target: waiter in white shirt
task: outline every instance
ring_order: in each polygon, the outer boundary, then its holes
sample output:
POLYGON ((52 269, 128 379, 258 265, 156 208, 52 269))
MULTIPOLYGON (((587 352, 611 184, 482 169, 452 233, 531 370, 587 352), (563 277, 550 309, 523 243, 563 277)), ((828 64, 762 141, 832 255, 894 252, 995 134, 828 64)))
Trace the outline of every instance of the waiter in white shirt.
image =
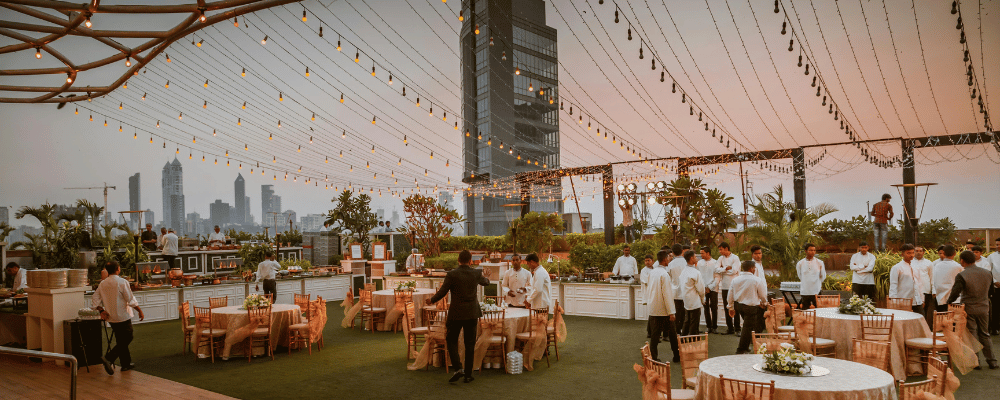
POLYGON ((681 335, 695 335, 699 334, 699 325, 706 292, 705 282, 702 279, 702 274, 697 265, 698 261, 694 251, 688 250, 684 252, 683 257, 687 264, 685 269, 681 273, 679 279, 682 293, 685 325, 682 328, 681 335))
POLYGON ((128 346, 133 341, 133 329, 132 324, 133 308, 139 313, 140 321, 144 319, 144 314, 132 292, 128 282, 119 276, 120 268, 118 262, 112 261, 104 265, 109 277, 102 281, 93 295, 91 301, 93 308, 99 311, 102 319, 109 322, 116 340, 116 344, 101 360, 106 372, 110 375, 114 374, 113 363, 120 358, 121 371, 127 371, 134 368, 128 346))
POLYGON ((169 229, 166 234, 162 236, 162 255, 164 259, 168 264, 167 269, 175 268, 180 268, 180 265, 175 265, 174 261, 176 260, 178 253, 178 238, 173 229, 169 229))
POLYGON ((891 268, 889 274, 890 287, 889 288, 888 298, 896 298, 913 299, 912 306, 912 311, 919 314, 923 314, 923 295, 921 291, 921 284, 919 275, 913 266, 912 262, 915 254, 915 247, 911 244, 904 244, 901 248, 902 260, 891 268))
POLYGON ((13 280, 11 289, 14 291, 21 289, 27 289, 28 287, 26 279, 26 270, 22 268, 15 262, 9 262, 5 267, 7 276, 13 276, 13 280))
POLYGON ((635 258, 630 255, 630 247, 626 245, 622 248, 623 255, 617 258, 617 259, 612 272, 613 275, 626 276, 630 277, 634 275, 638 274, 639 270, 637 266, 637 262, 635 258))
POLYGON ((742 271, 738 277, 734 279, 726 300, 731 314, 743 313, 744 325, 740 335, 740 339, 737 349, 737 354, 744 354, 749 352, 753 332, 762 332, 764 328, 762 316, 768 301, 765 281, 755 276, 754 271, 756 264, 748 260, 741 264, 742 271))
POLYGON ((256 279, 255 290, 260 290, 259 282, 263 281, 264 290, 264 294, 272 294, 271 300, 274 301, 276 297, 276 272, 282 268, 279 263, 275 261, 275 256, 273 252, 269 250, 266 254, 266 260, 258 264, 256 275, 256 279))
POLYGON ((806 253, 806 257, 797 263, 796 268, 800 282, 800 308, 804 310, 808 309, 812 306, 817 306, 816 297, 821 290, 822 284, 826 277, 825 265, 822 260, 815 257, 816 251, 815 245, 808 243, 803 247, 806 253))
POLYGON ((675 244, 670 248, 674 258, 668 263, 666 269, 671 278, 673 286, 672 290, 674 294, 675 312, 676 310, 675 324, 678 334, 682 332, 685 326, 685 310, 683 298, 684 295, 680 278, 681 273, 687 268, 687 263, 682 255, 684 250, 681 244, 675 244))
POLYGON ((421 269, 424 265, 422 256, 418 252, 420 251, 416 248, 412 248, 410 254, 405 261, 405 268, 407 272, 411 273, 421 269))
POLYGON ((209 239, 208 244, 210 246, 218 246, 225 245, 226 241, 226 236, 220 232, 220 228, 217 224, 214 227, 214 232, 209 235, 209 239))
POLYGON ((933 319, 936 301, 933 292, 933 263, 924 257, 925 253, 925 249, 921 246, 915 246, 915 257, 911 263, 918 277, 920 284, 919 290, 923 295, 923 306, 925 319, 929 326, 933 326, 933 319))
POLYGON ((874 299, 876 294, 875 287, 875 282, 873 272, 876 260, 874 254, 869 253, 869 246, 867 242, 863 241, 859 245, 859 251, 852 256, 850 262, 850 268, 852 272, 852 288, 855 295, 862 296, 866 296, 870 299, 874 299))
POLYGON ((990 290, 991 306, 991 310, 989 322, 989 330, 990 334, 995 336, 1000 335, 1000 236, 996 240, 996 250, 986 258, 991 266, 991 271, 993 278, 993 284, 990 290))
POLYGON ((932 274, 933 286, 936 302, 936 311, 941 312, 948 312, 948 300, 957 275, 963 271, 963 267, 953 259, 957 253, 954 245, 944 245, 942 250, 943 256, 934 266, 934 270, 932 274))
POLYGON ((700 260, 698 260, 697 266, 702 275, 702 279, 705 284, 706 292, 705 297, 704 316, 708 333, 717 333, 718 323, 717 309, 719 296, 717 290, 719 274, 716 273, 718 262, 713 258, 709 247, 705 246, 700 249, 700 260))
MULTIPOLYGON (((674 305, 673 283, 666 268, 654 268, 649 277, 649 282, 646 294, 649 314, 649 325, 651 325, 650 352, 653 359, 658 360, 658 347, 661 337, 668 337, 673 354, 673 362, 680 362, 680 356, 676 331, 674 324, 676 312, 674 305)), ((658 262, 662 265, 666 265, 670 252, 661 249, 657 254, 658 262)))
POLYGON ((531 291, 524 303, 525 307, 533 309, 549 309, 551 301, 550 299, 551 293, 551 280, 546 269, 540 266, 537 254, 532 253, 526 256, 526 261, 533 275, 531 287, 531 291))
POLYGON ((521 261, 519 255, 513 254, 510 261, 511 268, 506 270, 501 281, 501 289, 505 296, 504 301, 512 307, 524 307, 526 294, 531 291, 532 279, 532 273, 526 269, 521 268, 521 261))
MULTIPOLYGON (((740 273, 740 258, 731 252, 728 242, 723 242, 718 245, 720 255, 718 262, 717 273, 720 277, 718 284, 718 290, 720 290, 723 298, 727 298, 731 285, 732 280, 740 273)), ((733 334, 739 332, 741 323, 739 314, 731 315, 728 303, 724 301, 724 308, 727 327, 726 335, 733 334)))
POLYGON ((762 246, 754 245, 750 247, 751 258, 755 263, 755 270, 754 275, 757 277, 766 281, 765 272, 764 267, 762 263, 762 246))
MULTIPOLYGON (((645 306, 647 305, 646 299, 646 295, 648 288, 650 276, 653 270, 655 269, 653 257, 650 253, 644 256, 644 266, 640 272, 639 276, 640 284, 640 288, 641 304, 645 306)), ((647 338, 650 338, 651 330, 651 326, 647 317, 647 338)))

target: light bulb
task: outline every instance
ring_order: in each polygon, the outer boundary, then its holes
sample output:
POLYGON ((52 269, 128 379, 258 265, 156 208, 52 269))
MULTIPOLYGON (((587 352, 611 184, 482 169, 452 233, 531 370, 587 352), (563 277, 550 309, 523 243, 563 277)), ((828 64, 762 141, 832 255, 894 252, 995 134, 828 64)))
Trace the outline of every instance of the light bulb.
POLYGON ((130 57, 128 57, 127 56, 126 61, 125 65, 128 67, 131 67, 132 63, 131 62, 130 57))
POLYGON ((239 27, 238 17, 234 17, 234 27, 239 27))
POLYGON ((244 102, 242 106, 242 110, 243 108, 245 111, 246 107, 246 102, 244 102))
POLYGON ((66 83, 72 83, 73 81, 73 79, 71 73, 67 73, 66 83))
POLYGON ((202 23, 206 22, 207 18, 204 12, 204 10, 199 10, 199 19, 202 23))
MULTIPOLYGON (((315 113, 312 113, 312 117, 311 120, 314 121, 315 121, 315 113)), ((310 143, 312 140, 313 139, 310 139, 310 143)))
POLYGON ((460 22, 463 21, 464 21, 464 10, 460 10, 460 12, 458 18, 460 22))
POLYGON ((169 79, 165 84, 165 88, 169 88, 169 79))
POLYGON ((183 112, 179 113, 178 119, 181 120, 182 120, 183 114, 181 113, 183 112))
POLYGON ((87 16, 85 20, 85 21, 84 25, 88 28, 92 28, 92 24, 93 25, 91 21, 90 16, 87 16))
POLYGON ((307 21, 307 18, 306 11, 304 8, 303 12, 302 21, 305 22, 307 21))
POLYGON ((202 40, 198 40, 200 41, 195 45, 200 48, 202 45, 204 41, 203 38, 202 40))
POLYGON ((306 77, 309 77, 310 76, 309 69, 310 68, 306 67, 305 74, 306 77))
POLYGON ((244 67, 242 70, 241 76, 244 77, 246 76, 246 71, 244 67))
POLYGON ((279 92, 279 101, 283 101, 283 96, 282 92, 279 92))
POLYGON ((374 115, 373 116, 372 123, 373 125, 376 124, 376 119, 374 115))
POLYGON ((359 61, 359 52, 356 52, 356 55, 354 60, 357 64, 359 61))
POLYGON ((480 33, 479 25, 477 24, 475 27, 474 33, 477 35, 480 33))
POLYGON ((371 74, 373 77, 377 75, 376 74, 375 65, 373 64, 372 70, 371 74))
POLYGON ((344 103, 344 97, 343 92, 340 97, 340 102, 343 103, 344 103))
POLYGON ((520 75, 521 72, 519 68, 517 66, 515 69, 515 73, 516 75, 520 75))
POLYGON ((338 37, 337 47, 337 51, 342 51, 341 42, 340 38, 338 37))
POLYGON ((209 82, 207 78, 203 86, 206 88, 208 87, 208 84, 209 82))
POLYGON ((390 85, 394 84, 393 83, 392 76, 390 72, 388 83, 390 85))
POLYGON ((265 35, 265 38, 261 40, 261 44, 263 45, 267 45, 266 44, 268 37, 269 36, 265 35))

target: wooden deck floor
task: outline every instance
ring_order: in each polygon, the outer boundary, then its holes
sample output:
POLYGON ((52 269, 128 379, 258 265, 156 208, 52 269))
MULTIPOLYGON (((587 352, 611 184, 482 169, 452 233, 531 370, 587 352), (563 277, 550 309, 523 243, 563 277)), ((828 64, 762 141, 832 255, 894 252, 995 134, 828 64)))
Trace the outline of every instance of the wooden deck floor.
MULTIPOLYGON (((100 365, 92 365, 88 374, 86 367, 78 371, 77 399, 136 398, 212 399, 233 399, 216 393, 153 376, 136 371, 121 372, 117 367, 114 375, 108 376, 100 365)), ((58 367, 50 363, 33 363, 22 357, 0 356, 0 399, 65 399, 69 398, 70 374, 68 367, 58 367)))

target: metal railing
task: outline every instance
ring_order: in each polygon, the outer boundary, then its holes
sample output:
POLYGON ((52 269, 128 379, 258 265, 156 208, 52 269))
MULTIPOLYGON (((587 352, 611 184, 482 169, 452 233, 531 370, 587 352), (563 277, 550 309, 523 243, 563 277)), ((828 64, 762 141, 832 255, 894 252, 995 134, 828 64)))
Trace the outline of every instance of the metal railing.
POLYGON ((70 362, 71 372, 70 393, 69 400, 76 400, 78 370, 78 362, 75 356, 71 355, 47 352, 0 346, 0 354, 5 354, 32 357, 55 359, 70 362))

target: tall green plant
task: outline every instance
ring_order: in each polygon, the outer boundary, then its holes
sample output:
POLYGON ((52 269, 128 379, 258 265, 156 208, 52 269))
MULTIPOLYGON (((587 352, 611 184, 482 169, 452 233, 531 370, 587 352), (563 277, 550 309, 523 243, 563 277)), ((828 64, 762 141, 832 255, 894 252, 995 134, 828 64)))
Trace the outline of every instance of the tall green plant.
POLYGON ((4 242, 11 232, 15 230, 16 228, 11 227, 5 220, 4 222, 0 222, 0 242, 4 242))
POLYGON ((417 245, 427 257, 435 257, 441 253, 441 240, 450 237, 454 230, 453 225, 465 221, 454 208, 438 203, 436 199, 432 197, 416 194, 410 196, 403 200, 406 222, 405 226, 397 228, 398 232, 404 233, 413 232, 417 245))
POLYGON ((797 273, 794 268, 798 260, 805 256, 803 246, 807 243, 820 244, 823 240, 814 233, 820 218, 837 210, 825 202, 806 210, 797 209, 794 203, 785 201, 783 189, 780 185, 775 188, 774 192, 756 196, 757 200, 752 207, 757 224, 745 230, 748 245, 760 245, 763 249, 766 262, 780 271, 781 278, 785 280, 797 279, 797 273))
POLYGON ((331 230, 342 235, 346 235, 355 241, 363 244, 363 250, 367 256, 370 252, 370 238, 368 234, 378 223, 377 217, 371 210, 370 206, 371 198, 367 195, 362 193, 355 197, 351 191, 344 190, 338 198, 330 200, 335 203, 335 208, 328 212, 326 223, 330 224, 331 230))
POLYGON ((712 243, 730 228, 737 226, 730 201, 734 198, 728 196, 723 192, 715 188, 711 189, 700 179, 682 175, 668 184, 659 194, 661 198, 660 203, 676 208, 677 212, 667 213, 664 223, 655 236, 662 242, 683 243, 695 241, 702 244, 712 243))
POLYGON ((553 240, 553 231, 561 231, 563 228, 563 221, 556 213, 531 212, 521 217, 515 219, 512 223, 504 239, 507 243, 511 243, 515 239, 514 234, 516 231, 516 251, 523 252, 533 252, 540 253, 548 248, 551 244, 553 240))

